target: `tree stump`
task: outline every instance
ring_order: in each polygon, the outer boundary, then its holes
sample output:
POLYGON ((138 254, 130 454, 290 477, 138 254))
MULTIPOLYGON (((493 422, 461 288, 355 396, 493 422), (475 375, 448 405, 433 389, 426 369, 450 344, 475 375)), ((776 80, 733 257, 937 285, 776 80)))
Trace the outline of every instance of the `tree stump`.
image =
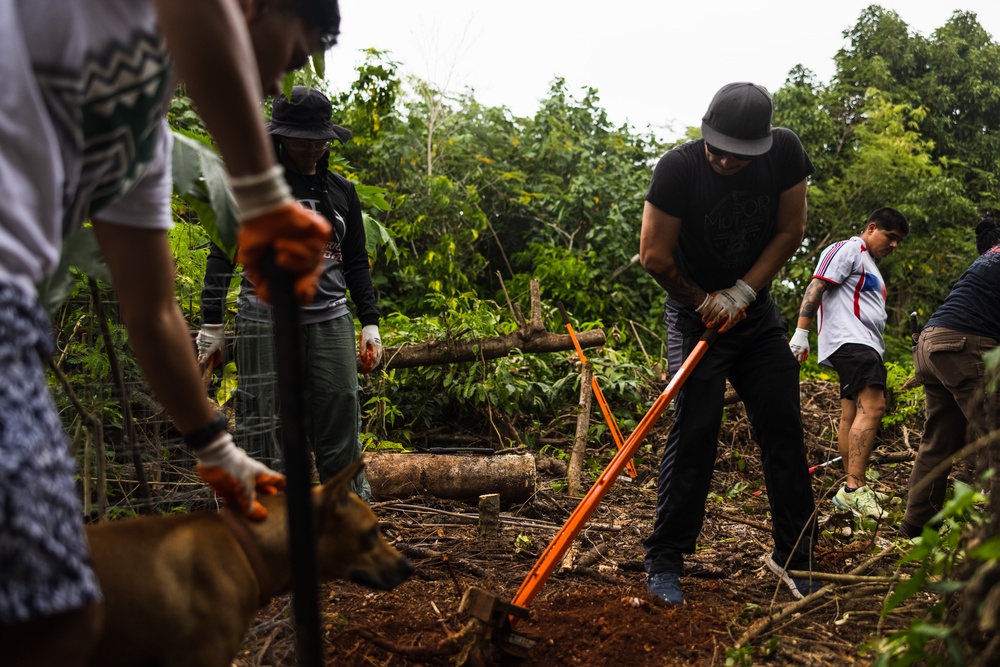
POLYGON ((495 493, 479 495, 479 520, 477 533, 479 544, 485 548, 495 548, 499 546, 500 517, 500 495, 495 493))

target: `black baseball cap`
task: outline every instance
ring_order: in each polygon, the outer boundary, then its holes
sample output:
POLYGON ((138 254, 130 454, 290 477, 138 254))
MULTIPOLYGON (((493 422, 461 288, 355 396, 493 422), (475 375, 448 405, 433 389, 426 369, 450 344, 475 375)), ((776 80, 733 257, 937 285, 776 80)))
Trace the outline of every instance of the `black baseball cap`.
POLYGON ((723 151, 741 155, 757 156, 766 153, 772 145, 771 127, 772 105, 771 96, 764 87, 748 82, 737 82, 725 85, 714 96, 702 121, 701 132, 706 142, 723 151))
POLYGON ((291 138, 323 140, 338 139, 342 144, 350 140, 352 134, 348 129, 332 124, 332 105, 328 98, 316 89, 296 85, 292 90, 290 101, 284 94, 276 96, 272 104, 272 116, 268 128, 269 134, 291 138))
POLYGON ((337 43, 341 19, 338 0, 300 0, 297 4, 302 16, 307 24, 319 30, 321 37, 321 50, 326 51, 337 43))

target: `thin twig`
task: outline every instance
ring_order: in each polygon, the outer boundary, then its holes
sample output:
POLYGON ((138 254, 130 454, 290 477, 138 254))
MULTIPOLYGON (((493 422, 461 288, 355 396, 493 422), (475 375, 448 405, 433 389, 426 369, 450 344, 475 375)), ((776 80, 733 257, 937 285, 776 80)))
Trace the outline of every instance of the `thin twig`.
POLYGON ((91 277, 87 282, 93 299, 99 326, 107 353, 110 371, 118 397, 122 413, 124 435, 129 445, 138 483, 138 488, 141 500, 149 502, 152 496, 145 473, 141 456, 135 434, 135 428, 128 391, 126 386, 106 314, 103 301, 97 281, 91 277))
POLYGON ((645 348, 640 338, 636 329, 635 322, 629 319, 629 324, 632 330, 633 334, 635 338, 645 359, 647 365, 651 365, 650 357, 645 348))
POLYGON ((514 318, 518 323, 520 330, 527 331, 527 324, 519 308, 515 309, 508 292, 502 276, 498 270, 496 274, 500 282, 501 287, 503 291, 509 308, 514 318))
POLYGON ((891 584, 901 580, 909 579, 908 577, 892 576, 871 576, 831 573, 816 571, 787 570, 788 575, 794 578, 808 579, 809 578, 837 583, 878 583, 891 584))

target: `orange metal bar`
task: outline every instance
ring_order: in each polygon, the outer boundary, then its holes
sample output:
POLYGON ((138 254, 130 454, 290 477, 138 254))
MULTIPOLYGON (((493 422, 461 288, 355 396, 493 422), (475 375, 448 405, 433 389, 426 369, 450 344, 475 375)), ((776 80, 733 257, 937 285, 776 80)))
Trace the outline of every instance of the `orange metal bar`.
MULTIPOLYGON (((616 420, 611 412, 609 407, 597 381, 596 376, 592 376, 592 389, 600 407, 616 445, 619 451, 624 447, 624 440, 616 420)), ((638 474, 631 457, 625 463, 626 470, 630 478, 634 480, 638 474)))
POLYGON ((581 363, 586 364, 588 361, 579 343, 574 330, 571 324, 563 311, 564 322, 573 344, 580 359, 581 363))
MULTIPOLYGON (((596 375, 592 375, 591 384, 593 393, 597 400, 618 450, 620 451, 624 444, 622 434, 599 385, 596 375)), ((558 306, 565 325, 582 364, 586 364, 588 361, 579 343, 572 325, 561 301, 558 306)), ((630 478, 634 480, 639 475, 631 458, 626 461, 625 469, 630 478)))
MULTIPOLYGON (((541 555, 512 600, 512 604, 527 608, 566 553, 574 540, 592 515, 628 461, 634 454, 656 422, 662 412, 674 398, 697 364, 718 335, 717 329, 706 329, 704 334, 660 395, 618 452, 541 555)), ((516 625, 517 619, 510 617, 511 626, 516 625)))

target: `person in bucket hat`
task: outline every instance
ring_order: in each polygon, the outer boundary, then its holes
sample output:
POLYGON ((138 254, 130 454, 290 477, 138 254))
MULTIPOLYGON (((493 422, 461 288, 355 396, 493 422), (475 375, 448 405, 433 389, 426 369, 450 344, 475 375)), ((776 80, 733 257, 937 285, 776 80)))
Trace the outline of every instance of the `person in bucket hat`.
POLYGON ((819 588, 818 580, 790 578, 786 570, 811 570, 815 528, 813 496, 806 463, 798 384, 799 366, 788 349, 785 324, 769 291, 771 281, 802 242, 806 217, 806 179, 814 169, 797 136, 789 130, 771 127, 772 99, 764 87, 745 81, 724 85, 713 98, 702 121, 702 138, 671 149, 657 162, 646 198, 641 226, 640 261, 666 292, 665 308, 669 368, 678 369, 708 326, 718 328, 721 334, 680 389, 675 404, 675 417, 660 463, 655 527, 644 543, 649 593, 670 604, 684 603, 680 584, 684 554, 693 553, 702 524, 716 454, 726 381, 730 381, 743 400, 759 445, 773 521, 774 551, 763 558, 797 598, 819 588))
MULTIPOLYGON (((306 429, 322 482, 362 456, 359 435, 360 412, 357 371, 369 372, 379 365, 382 351, 378 327, 380 316, 371 277, 361 205, 352 182, 327 168, 332 142, 347 143, 352 132, 331 122, 332 104, 320 91, 296 85, 289 98, 279 94, 274 100, 268 130, 293 195, 301 205, 322 214, 331 224, 332 232, 324 253, 325 264, 314 299, 302 307, 308 404, 306 429), (355 345, 355 315, 361 324, 360 344, 355 345), (356 309, 353 317, 348 308, 348 292, 356 309)), ((250 455, 281 470, 283 462, 270 310, 257 296, 252 280, 244 275, 240 288, 235 325, 238 384, 235 399, 237 434, 250 455)), ((197 340, 199 355, 204 362, 219 363, 224 342, 225 299, 235 263, 220 249, 213 245, 208 260, 202 299, 202 323, 197 340)), ((362 499, 370 499, 370 488, 362 471, 351 487, 362 499)))

